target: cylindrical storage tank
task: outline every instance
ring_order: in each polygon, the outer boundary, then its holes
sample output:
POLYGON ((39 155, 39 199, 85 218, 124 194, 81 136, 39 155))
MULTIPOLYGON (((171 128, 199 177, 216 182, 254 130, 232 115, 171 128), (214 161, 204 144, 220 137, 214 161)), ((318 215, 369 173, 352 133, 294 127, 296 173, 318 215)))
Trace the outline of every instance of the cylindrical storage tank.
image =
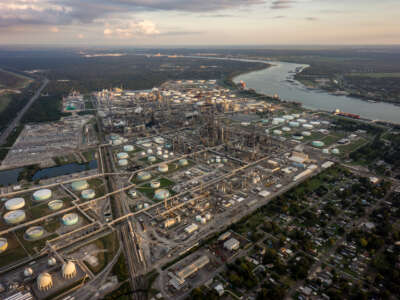
POLYGON ((290 123, 289 121, 289 126, 292 127, 299 127, 300 125, 300 123, 295 121, 291 121, 290 123))
POLYGON ((180 159, 178 162, 179 166, 184 167, 182 166, 187 166, 188 164, 188 160, 186 159, 180 159))
POLYGON ((313 141, 312 144, 312 146, 316 147, 320 148, 318 147, 323 147, 325 145, 324 142, 320 141, 313 141))
POLYGON ((292 120, 295 118, 291 115, 286 115, 282 117, 286 120, 292 120))
POLYGON ((50 199, 52 195, 52 191, 49 189, 41 189, 37 191, 33 194, 34 201, 44 201, 50 199))
POLYGON ((117 134, 111 134, 110 137, 111 140, 115 140, 120 139, 120 136, 117 134))
POLYGON ((144 203, 143 207, 146 208, 150 207, 149 206, 149 204, 148 203, 144 203))
POLYGON ((131 152, 135 150, 134 146, 132 145, 125 145, 123 148, 123 150, 127 152, 131 152))
POLYGON ((313 129, 313 125, 309 124, 303 124, 302 127, 309 130, 312 129, 313 129))
POLYGON ((145 181, 150 179, 151 177, 151 173, 150 173, 146 171, 141 171, 143 172, 139 172, 137 175, 137 179, 140 181, 145 181))
POLYGON ((122 144, 122 140, 120 139, 115 139, 117 140, 113 140, 112 143, 114 145, 121 145, 122 144))
POLYGON ((290 132, 291 130, 292 129, 288 127, 284 127, 283 126, 282 131, 286 132, 290 132))
POLYGON ((202 223, 200 224, 206 224, 206 220, 207 222, 206 218, 202 217, 200 222, 202 223))
POLYGON ((160 182, 155 180, 153 180, 152 182, 151 180, 150 186, 151 184, 151 188, 159 188, 160 186, 160 182))
POLYGON ((152 149, 148 149, 147 152, 148 154, 152 154, 153 152, 153 150, 152 149))
POLYGON ((302 124, 307 123, 307 120, 303 119, 297 119, 297 122, 302 123, 302 124))
POLYGON ((88 189, 83 191, 82 191, 81 195, 83 199, 89 200, 87 199, 93 199, 95 196, 95 191, 92 189, 88 189))
POLYGON ((167 164, 160 164, 158 168, 158 171, 162 173, 164 173, 168 172, 169 169, 167 164))
POLYGON ((270 130, 269 132, 269 129, 265 129, 265 133, 268 134, 269 134, 270 130))
POLYGON ((169 155, 168 157, 168 154, 164 154, 162 157, 164 158, 162 159, 168 159, 169 155))
POLYGON ((37 286, 40 291, 46 291, 52 288, 53 284, 52 277, 49 273, 45 272, 39 275, 37 279, 37 286))
POLYGON ((143 151, 139 154, 141 154, 141 156, 145 156, 146 154, 147 153, 143 151))
POLYGON ((162 156, 162 151, 158 150, 160 151, 157 151, 157 155, 162 156))
POLYGON ((6 238, 0 238, 0 253, 2 253, 7 250, 8 246, 8 242, 6 238))
POLYGON ((329 149, 324 149, 323 148, 322 153, 327 154, 329 154, 329 149))
POLYGON ((54 201, 50 201, 48 204, 49 209, 53 210, 53 211, 61 209, 63 206, 63 201, 61 200, 52 200, 54 201))
POLYGON ((161 201, 166 199, 170 196, 170 192, 166 189, 157 189, 154 194, 154 198, 157 200, 161 201))
POLYGON ((197 215, 195 219, 197 222, 201 222, 202 217, 199 215, 197 215))
POLYGON ((122 159, 118 160, 118 165, 122 167, 124 167, 128 165, 128 160, 126 159, 122 159))
POLYGON ((156 157, 154 156, 150 156, 147 158, 148 162, 155 162, 156 161, 156 157))
POLYGON ((135 198, 136 196, 137 198, 137 191, 134 189, 130 189, 128 193, 129 193, 130 196, 135 198))
POLYGON ((311 132, 307 131, 303 131, 301 134, 304 136, 311 136, 311 132))
POLYGON ((22 222, 26 219, 26 215, 24 210, 12 210, 14 211, 10 211, 5 214, 4 215, 4 219, 7 224, 11 224, 12 225, 22 222))
POLYGON ((85 189, 89 188, 89 185, 87 181, 85 180, 79 180, 81 181, 76 181, 71 184, 71 186, 74 192, 75 191, 81 191, 85 189))
POLYGON ((280 130, 273 130, 273 134, 277 135, 281 135, 282 133, 282 131, 280 130))
POLYGON ((24 198, 20 198, 20 197, 18 198, 13 198, 5 202, 5 208, 8 210, 15 210, 23 208, 25 206, 25 202, 24 198))
POLYGON ((310 124, 314 126, 319 126, 321 123, 318 121, 311 121, 310 124))
POLYGON ((210 220, 211 218, 211 214, 209 213, 208 212, 205 216, 206 220, 210 220))
POLYGON ((75 213, 67 213, 69 214, 65 214, 62 218, 62 223, 67 226, 71 226, 77 224, 79 219, 78 215, 75 213))
POLYGON ((137 205, 137 209, 139 209, 139 210, 143 208, 143 204, 139 203, 137 205))
POLYGON ((340 150, 336 148, 335 148, 331 150, 331 153, 336 155, 340 154, 340 150))
POLYGON ((296 140, 301 140, 305 138, 301 135, 296 135, 298 134, 292 136, 292 138, 296 140))
POLYGON ((175 154, 173 152, 169 152, 169 156, 173 156, 175 154))
POLYGON ((117 154, 117 158, 120 159, 125 159, 129 158, 129 157, 128 153, 124 152, 121 152, 117 154))
POLYGON ((41 238, 44 234, 44 228, 40 226, 32 226, 34 227, 29 227, 25 232, 25 238, 28 240, 35 240, 41 238))
POLYGON ((24 269, 24 275, 25 277, 29 277, 33 275, 33 271, 32 268, 28 267, 24 269))
POLYGON ((295 118, 299 118, 300 116, 300 114, 293 114, 294 119, 295 118))

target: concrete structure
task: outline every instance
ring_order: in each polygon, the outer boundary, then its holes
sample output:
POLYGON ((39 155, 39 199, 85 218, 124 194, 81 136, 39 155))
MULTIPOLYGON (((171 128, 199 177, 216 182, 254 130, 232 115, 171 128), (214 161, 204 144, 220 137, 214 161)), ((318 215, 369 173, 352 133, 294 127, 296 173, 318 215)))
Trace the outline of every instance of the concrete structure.
POLYGON ((24 210, 14 210, 8 212, 3 216, 6 223, 9 224, 13 225, 24 221, 26 218, 26 214, 24 210))
POLYGON ((37 286, 40 291, 46 291, 52 288, 53 284, 52 276, 49 273, 45 272, 39 275, 37 279, 37 286))
POLYGON ((226 249, 230 251, 238 250, 240 246, 240 242, 237 239, 233 238, 228 239, 230 240, 225 241, 223 245, 225 249, 226 249))
POLYGON ((24 198, 20 198, 20 197, 18 198, 13 198, 9 200, 7 200, 5 204, 5 208, 8 210, 17 210, 23 208, 25 206, 25 202, 24 198))
POLYGON ((35 201, 44 201, 50 199, 52 195, 52 191, 49 189, 41 189, 35 192, 34 191, 33 197, 35 201))

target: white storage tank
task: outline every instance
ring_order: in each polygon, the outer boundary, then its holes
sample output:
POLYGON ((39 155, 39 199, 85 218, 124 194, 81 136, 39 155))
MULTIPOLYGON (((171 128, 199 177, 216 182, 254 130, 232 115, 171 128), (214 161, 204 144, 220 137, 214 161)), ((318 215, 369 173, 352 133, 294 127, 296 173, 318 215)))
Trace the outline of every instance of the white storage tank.
POLYGON ((292 127, 299 127, 300 125, 300 123, 295 121, 291 121, 290 123, 289 121, 289 126, 292 127))
POLYGON ((122 159, 118 160, 118 165, 122 167, 126 167, 128 164, 128 160, 126 159, 122 159))
POLYGON ((82 191, 81 195, 83 199, 89 200, 87 199, 93 199, 95 196, 95 191, 92 189, 88 189, 83 191, 82 191))
POLYGON ((188 164, 188 160, 186 159, 180 159, 178 162, 179 166, 184 167, 182 166, 187 166, 188 164))
POLYGON ((151 163, 156 161, 156 157, 154 156, 150 156, 147 158, 148 162, 152 162, 151 163))
POLYGON ((150 173, 146 171, 142 171, 138 173, 137 176, 137 180, 140 181, 145 181, 150 179, 151 177, 151 173, 150 173))
POLYGON ((297 123, 298 122, 302 124, 307 123, 307 120, 303 119, 297 119, 297 123))
POLYGON ((324 142, 320 141, 313 141, 312 144, 312 146, 317 147, 319 148, 324 146, 326 144, 324 142))
POLYGON ((303 126, 302 124, 303 128, 310 130, 313 129, 313 125, 309 124, 303 124, 303 126))
POLYGON ((282 127, 282 131, 286 132, 290 132, 291 130, 291 128, 287 127, 282 127))
POLYGON ((52 202, 51 200, 48 204, 49 209, 54 211, 57 210, 61 209, 63 206, 63 201, 61 200, 53 200, 52 202))
POLYGON ((52 195, 52 191, 49 189, 41 189, 35 192, 34 191, 33 197, 35 201, 44 201, 50 199, 52 195))
POLYGON ((170 192, 166 189, 157 189, 154 194, 154 198, 159 201, 165 200, 166 199, 170 196, 170 192))
POLYGON ((25 206, 25 202, 24 198, 17 197, 19 198, 13 198, 5 202, 5 208, 8 210, 15 210, 23 208, 25 206))
POLYGON ((44 234, 44 228, 41 226, 32 226, 34 227, 29 227, 25 232, 25 238, 28 240, 36 240, 41 238, 44 234))
POLYGON ((81 181, 76 181, 71 184, 71 186, 74 192, 75 191, 81 191, 85 189, 89 188, 89 185, 87 181, 85 180, 79 180, 81 181))
POLYGON ((306 137, 311 136, 311 132, 307 131, 303 131, 302 134, 304 136, 308 136, 306 137))
POLYGON ((125 159, 129 158, 129 157, 128 153, 124 152, 121 152, 117 154, 117 158, 120 159, 125 159))
POLYGON ((6 238, 0 238, 0 253, 2 253, 6 251, 8 247, 8 242, 6 238))
POLYGON ((273 130, 273 134, 277 135, 281 135, 282 133, 282 131, 280 130, 273 130))
POLYGON ((69 214, 65 214, 62 218, 62 223, 67 226, 71 226, 77 224, 79 219, 79 216, 75 213, 67 213, 69 214))
POLYGON ((156 180, 152 180, 154 181, 151 181, 150 186, 151 184, 151 188, 159 188, 160 186, 160 182, 156 180))
POLYGON ((169 169, 167 164, 160 164, 158 168, 158 171, 162 173, 164 173, 168 172, 169 169))
POLYGON ((132 145, 125 145, 123 148, 123 150, 127 152, 131 152, 135 150, 134 146, 132 145))
POLYGON ((26 218, 26 214, 24 210, 12 210, 14 211, 10 211, 4 214, 4 219, 7 224, 11 224, 12 225, 17 224, 23 222, 26 218))

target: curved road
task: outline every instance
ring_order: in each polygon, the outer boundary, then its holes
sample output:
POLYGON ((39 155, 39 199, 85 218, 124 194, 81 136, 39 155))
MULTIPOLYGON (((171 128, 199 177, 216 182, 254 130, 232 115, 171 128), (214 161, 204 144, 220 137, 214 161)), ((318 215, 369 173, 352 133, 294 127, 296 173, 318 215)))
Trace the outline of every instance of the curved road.
POLYGON ((46 78, 45 78, 42 85, 40 87, 35 93, 24 107, 18 112, 16 117, 14 119, 8 126, 2 134, 1 133, 0 140, 0 145, 5 143, 7 139, 10 134, 18 124, 26 112, 37 99, 40 95, 43 90, 49 82, 50 81, 46 78))

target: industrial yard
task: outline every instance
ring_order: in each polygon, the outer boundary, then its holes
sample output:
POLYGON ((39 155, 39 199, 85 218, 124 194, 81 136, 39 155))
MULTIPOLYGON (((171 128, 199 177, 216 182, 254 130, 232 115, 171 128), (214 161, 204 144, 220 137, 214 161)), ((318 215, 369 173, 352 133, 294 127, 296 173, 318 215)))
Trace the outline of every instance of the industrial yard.
MULTIPOLYGON (((238 279, 233 274, 241 274, 238 268, 251 268, 255 272, 269 270, 268 276, 253 280, 261 286, 266 285, 265 279, 280 271, 275 260, 266 258, 266 251, 276 250, 290 270, 294 261, 306 260, 310 270, 317 266, 311 263, 345 248, 343 237, 335 235, 341 226, 345 233, 352 218, 364 218, 356 205, 358 200, 336 201, 336 197, 352 185, 363 186, 375 185, 377 191, 365 199, 364 208, 375 207, 392 190, 381 178, 342 164, 352 152, 374 138, 364 127, 347 130, 336 125, 338 115, 309 111, 295 105, 246 97, 240 91, 223 87, 215 80, 169 81, 151 90, 131 91, 118 88, 93 92, 85 98, 76 92, 63 99, 63 111, 73 113, 58 122, 26 125, 1 167, 22 167, 32 164, 49 167, 82 158, 82 162, 97 161, 93 169, 32 180, 2 188, 0 232, 0 299, 100 299, 113 290, 129 282, 131 289, 141 290, 139 298, 185 299, 198 287, 205 286, 229 299, 231 294, 238 299, 245 289, 234 282, 238 279), (78 115, 74 112, 94 109, 96 115, 78 115), (146 275, 158 273, 147 287, 146 275), (311 242, 302 244, 304 233, 311 238, 311 242)), ((279 283, 290 296, 304 293, 303 281, 289 274, 279 283)), ((340 273, 349 271, 333 257, 324 259, 331 269, 339 264, 340 273)), ((253 290, 248 296, 257 296, 253 290)))

